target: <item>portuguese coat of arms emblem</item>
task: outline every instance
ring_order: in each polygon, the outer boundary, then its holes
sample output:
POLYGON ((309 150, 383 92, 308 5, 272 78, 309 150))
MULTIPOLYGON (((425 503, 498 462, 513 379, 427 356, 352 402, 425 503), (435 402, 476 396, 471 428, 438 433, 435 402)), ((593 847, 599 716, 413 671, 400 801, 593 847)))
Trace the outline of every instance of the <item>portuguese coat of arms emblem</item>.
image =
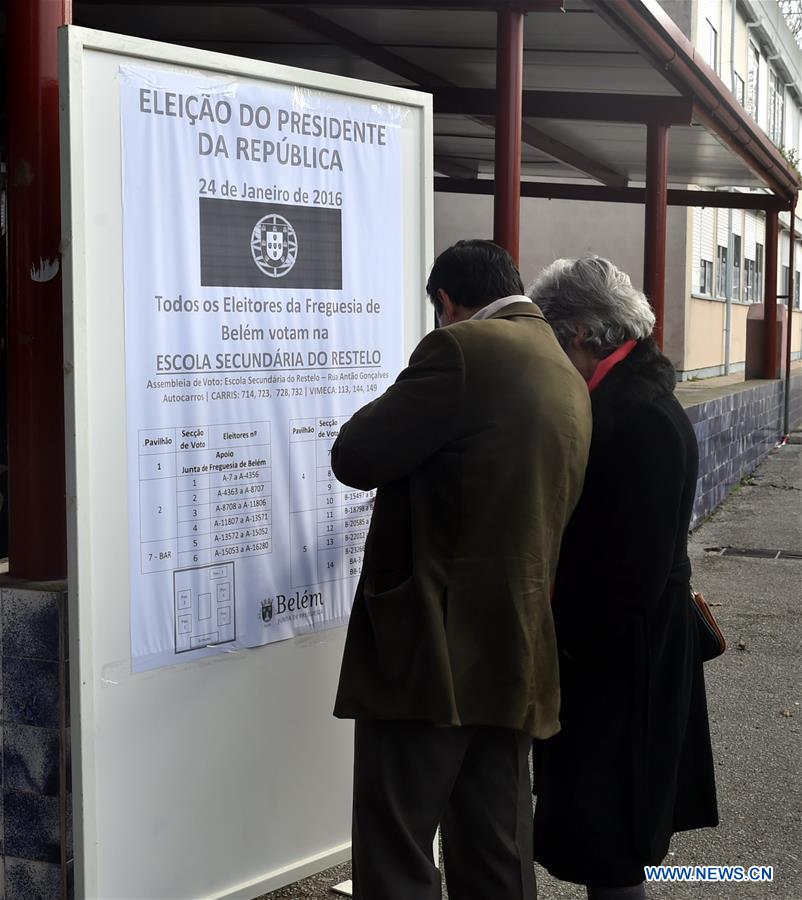
POLYGON ((251 252, 255 263, 262 273, 273 278, 280 278, 286 275, 294 266, 297 258, 298 248, 297 236, 293 227, 288 220, 278 214, 268 214, 257 221, 251 234, 251 252))

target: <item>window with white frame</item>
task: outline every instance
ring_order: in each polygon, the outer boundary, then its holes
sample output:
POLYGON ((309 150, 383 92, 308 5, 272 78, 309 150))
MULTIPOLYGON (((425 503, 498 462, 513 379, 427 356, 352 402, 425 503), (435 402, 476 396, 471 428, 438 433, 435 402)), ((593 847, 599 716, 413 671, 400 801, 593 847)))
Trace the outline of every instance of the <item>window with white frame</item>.
POLYGON ((741 298, 741 257, 742 239, 741 235, 733 235, 732 276, 732 299, 739 302, 741 298))
POLYGON ((756 302, 762 302, 764 285, 763 284, 764 248, 762 244, 756 242, 755 253, 755 298, 756 302))
POLYGON ((711 260, 701 258, 699 272, 700 293, 704 295, 712 295, 713 287, 713 264, 711 260))
POLYGON ((743 107, 745 104, 745 85, 744 81, 737 72, 733 71, 733 92, 735 97, 743 107))
POLYGON ((701 51, 703 56, 708 64, 716 71, 718 71, 718 35, 717 31, 709 19, 705 19, 705 25, 702 37, 701 51))
POLYGON ((696 207, 693 211, 693 254, 695 263, 692 290, 696 293, 707 296, 712 296, 715 289, 714 280, 714 261, 716 257, 716 244, 713 209, 696 207))
POLYGON ((759 80, 759 65, 760 55, 756 46, 750 42, 748 56, 747 86, 746 103, 746 110, 753 119, 757 120, 758 116, 759 80))
POLYGON ((744 258, 744 279, 743 284, 744 288, 743 299, 745 303, 752 303, 756 301, 755 288, 756 284, 755 269, 755 260, 744 258))
POLYGON ((770 138, 777 146, 781 146, 783 141, 784 92, 783 82, 778 74, 771 68, 769 74, 769 85, 768 98, 769 104, 768 133, 770 138))
POLYGON ((717 267, 716 290, 716 296, 720 298, 726 297, 727 271, 727 257, 728 247, 719 244, 717 248, 717 267))

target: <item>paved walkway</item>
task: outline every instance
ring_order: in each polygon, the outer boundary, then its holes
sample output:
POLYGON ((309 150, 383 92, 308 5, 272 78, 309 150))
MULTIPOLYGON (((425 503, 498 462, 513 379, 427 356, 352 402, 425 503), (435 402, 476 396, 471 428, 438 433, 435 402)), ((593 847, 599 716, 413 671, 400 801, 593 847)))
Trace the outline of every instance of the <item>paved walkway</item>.
MULTIPOLYGON (((724 656, 707 665, 707 685, 717 772, 721 826, 680 835, 674 840, 667 865, 773 865, 773 883, 653 884, 647 888, 648 900, 747 900, 769 898, 802 900, 802 598, 802 443, 791 443, 773 452, 758 468, 693 535, 690 550, 695 572, 694 582, 712 603, 730 644, 724 656), (801 558, 774 559, 722 554, 721 549, 793 551, 801 558)), ((271 900, 335 900, 328 887, 350 876, 348 864, 268 895, 271 900)), ((582 900, 586 894, 575 886, 557 882, 538 869, 540 900, 582 900)))

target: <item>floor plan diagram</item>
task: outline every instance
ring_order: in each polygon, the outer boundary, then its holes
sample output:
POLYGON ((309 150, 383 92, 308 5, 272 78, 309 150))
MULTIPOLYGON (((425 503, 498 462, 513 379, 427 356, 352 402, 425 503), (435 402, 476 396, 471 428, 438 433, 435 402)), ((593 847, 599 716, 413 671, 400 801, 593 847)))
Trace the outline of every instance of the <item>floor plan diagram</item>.
POLYGON ((234 563, 220 565, 199 567, 174 571, 174 590, 175 644, 175 652, 180 653, 208 646, 234 641, 236 637, 234 586, 234 563))

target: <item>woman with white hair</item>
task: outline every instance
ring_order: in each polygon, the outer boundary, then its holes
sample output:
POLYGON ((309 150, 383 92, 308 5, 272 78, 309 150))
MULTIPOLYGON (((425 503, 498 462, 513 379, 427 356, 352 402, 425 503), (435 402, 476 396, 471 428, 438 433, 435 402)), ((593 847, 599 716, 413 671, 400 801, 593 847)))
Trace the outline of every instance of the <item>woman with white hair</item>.
POLYGON ((557 878, 586 885, 589 900, 637 900, 644 897, 644 865, 660 864, 676 831, 717 825, 718 817, 702 664, 689 592, 690 565, 687 554, 687 535, 697 481, 698 451, 694 431, 673 393, 676 373, 651 336, 656 319, 644 295, 608 259, 589 257, 558 260, 543 271, 527 292, 542 310, 568 356, 589 384, 594 422, 589 462, 583 492, 562 542, 552 605, 561 665, 561 733, 535 745, 535 858, 557 878))

